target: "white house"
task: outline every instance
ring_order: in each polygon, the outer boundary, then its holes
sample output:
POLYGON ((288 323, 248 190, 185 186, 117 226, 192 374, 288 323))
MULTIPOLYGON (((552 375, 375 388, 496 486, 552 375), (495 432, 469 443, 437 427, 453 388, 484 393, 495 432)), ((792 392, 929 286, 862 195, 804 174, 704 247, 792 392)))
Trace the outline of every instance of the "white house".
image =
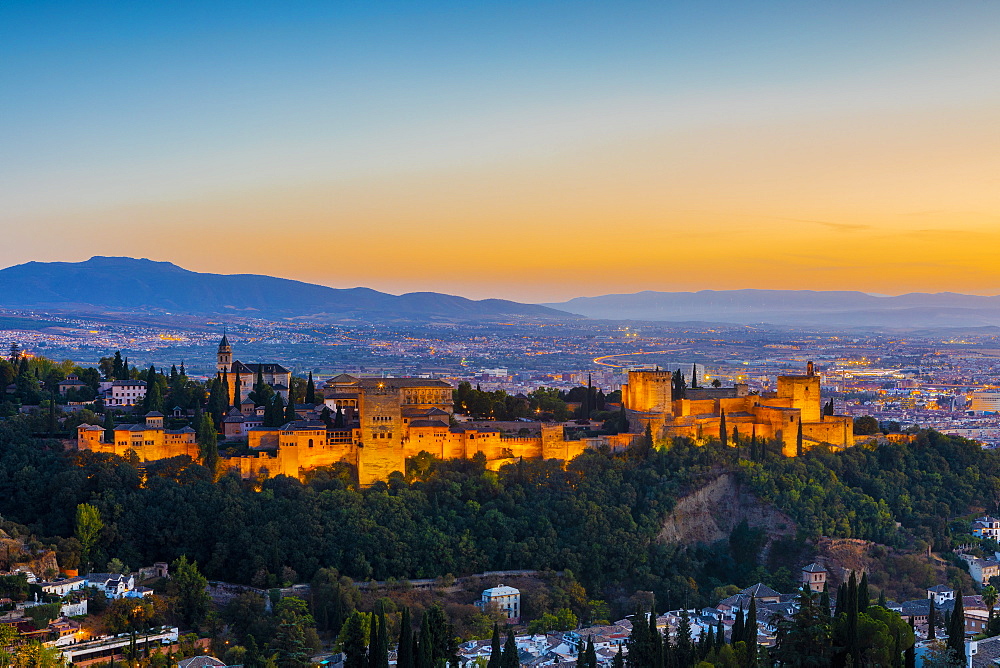
POLYGON ((983 585, 989 584, 990 578, 1000 575, 1000 562, 990 559, 981 559, 964 553, 959 555, 968 565, 970 574, 974 580, 983 585))
POLYGON ((975 520, 972 524, 972 534, 975 536, 989 538, 996 540, 1000 540, 1000 519, 989 516, 983 516, 975 520))
POLYGON ((109 598, 116 599, 125 597, 128 593, 135 589, 135 581, 133 575, 124 575, 108 573, 92 573, 88 576, 89 586, 93 586, 104 591, 105 595, 109 598))
POLYGON ((518 589, 501 584, 483 591, 481 600, 477 605, 484 609, 492 607, 504 613, 509 621, 516 624, 520 622, 520 593, 518 589))
POLYGON ((955 597, 955 591, 951 588, 945 585, 937 585, 927 589, 927 598, 934 600, 936 606, 940 607, 947 601, 954 601, 955 597))
POLYGON ((115 380, 107 389, 105 393, 105 404, 108 406, 133 406, 143 401, 146 393, 146 382, 138 380, 115 380))
POLYGON ((61 597, 65 596, 72 591, 84 589, 88 586, 88 577, 73 577, 51 582, 43 583, 41 586, 42 591, 49 594, 61 597))

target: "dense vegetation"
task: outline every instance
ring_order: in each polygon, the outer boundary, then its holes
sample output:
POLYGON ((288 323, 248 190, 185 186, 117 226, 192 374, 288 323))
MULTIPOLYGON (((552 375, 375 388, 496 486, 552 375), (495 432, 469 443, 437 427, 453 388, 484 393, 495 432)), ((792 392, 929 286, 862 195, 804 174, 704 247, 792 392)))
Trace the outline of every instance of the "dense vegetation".
POLYGON ((976 510, 994 511, 1000 498, 1000 456, 971 442, 924 431, 914 441, 855 448, 839 453, 817 450, 791 460, 745 442, 734 448, 712 443, 699 447, 681 439, 660 449, 641 444, 625 454, 589 452, 563 467, 556 461, 523 461, 493 473, 481 460, 421 463, 409 472, 366 490, 357 490, 348 466, 316 471, 305 484, 290 478, 244 481, 227 474, 216 482, 208 469, 183 457, 139 468, 123 458, 93 453, 64 453, 51 441, 32 440, 30 419, 17 417, 0 422, 0 514, 54 543, 64 566, 78 562, 84 546, 72 537, 77 530, 76 506, 90 503, 99 513, 101 527, 85 557, 96 569, 115 557, 131 567, 188 556, 209 578, 268 586, 311 578, 323 567, 357 580, 430 577, 508 569, 571 570, 593 597, 608 600, 615 615, 631 611, 637 591, 649 591, 664 605, 708 603, 719 586, 746 586, 760 579, 785 592, 794 586, 796 569, 808 555, 805 540, 823 536, 865 538, 896 547, 930 545, 940 550, 950 547, 949 520, 976 510), (743 525, 720 545, 685 547, 655 541, 663 519, 679 496, 726 470, 735 471, 762 500, 772 502, 796 520, 800 535, 759 564, 763 535, 743 525))

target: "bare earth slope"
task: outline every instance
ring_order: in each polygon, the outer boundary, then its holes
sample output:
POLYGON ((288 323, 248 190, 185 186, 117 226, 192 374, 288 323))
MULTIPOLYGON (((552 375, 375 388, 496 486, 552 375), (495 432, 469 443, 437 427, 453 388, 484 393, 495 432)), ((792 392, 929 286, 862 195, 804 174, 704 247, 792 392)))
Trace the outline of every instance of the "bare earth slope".
POLYGON ((742 486, 733 474, 723 474, 700 489, 679 499, 673 511, 665 520, 657 540, 664 542, 678 542, 687 544, 702 543, 708 544, 728 538, 733 529, 745 519, 750 527, 765 529, 770 542, 777 538, 795 536, 796 526, 792 519, 772 506, 761 502, 742 486))

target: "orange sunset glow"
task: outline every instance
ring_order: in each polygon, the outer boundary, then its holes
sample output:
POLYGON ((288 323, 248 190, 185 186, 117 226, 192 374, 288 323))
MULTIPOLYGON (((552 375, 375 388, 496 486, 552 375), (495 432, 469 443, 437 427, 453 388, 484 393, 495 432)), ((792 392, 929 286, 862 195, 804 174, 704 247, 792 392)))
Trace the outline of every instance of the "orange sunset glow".
MULTIPOLYGON (((996 46, 986 25, 1000 13, 995 4, 969 4, 947 14, 923 3, 872 12, 851 4, 834 21, 817 9, 796 6, 778 20, 765 8, 739 10, 761 32, 736 38, 730 17, 714 32, 703 21, 724 18, 642 4, 634 16, 587 11, 565 26, 564 44, 545 43, 539 36, 562 16, 557 9, 520 8, 519 14, 489 29, 489 16, 451 6, 418 18, 427 29, 458 25, 480 37, 479 46, 457 36, 432 45, 407 32, 422 68, 386 53, 351 54, 368 79, 357 82, 325 50, 332 26, 291 21, 289 30, 316 38, 314 61, 303 61, 291 81, 275 79, 275 97, 198 77, 183 86, 172 79, 194 65, 172 64, 137 93, 145 101, 116 129, 112 102, 86 95, 83 122, 44 138, 29 118, 14 145, 23 164, 4 167, 2 221, 8 243, 3 260, 10 265, 24 252, 40 260, 79 260, 102 252, 174 261, 196 271, 269 274, 340 287, 363 285, 395 293, 422 290, 540 302, 615 291, 756 288, 852 289, 891 294, 911 291, 1000 293, 1000 76, 987 63, 996 46), (601 21, 611 22, 605 54, 586 53, 585 40, 601 21), (149 106, 169 90, 182 98, 170 115, 149 106), (133 147, 127 144, 135 122, 153 133, 133 147), (513 40, 528 53, 502 58, 513 40), (700 44, 682 29, 699 30, 700 44)), ((135 53, 147 68, 159 58, 148 47, 123 37, 110 46, 121 57, 135 53)), ((142 72, 123 60, 96 92, 107 92, 142 72)), ((233 67, 234 81, 267 83, 274 73, 255 71, 251 62, 233 67)), ((295 48, 284 36, 267 45, 272 56, 294 62, 295 48)), ((157 44, 180 44, 182 28, 156 27, 157 44)), ((239 52, 254 17, 249 14, 230 36, 239 52)), ((349 20, 373 31, 379 18, 360 14, 349 20)), ((30 115, 31 100, 15 102, 19 115, 30 115)), ((222 62, 207 67, 221 78, 222 62)))

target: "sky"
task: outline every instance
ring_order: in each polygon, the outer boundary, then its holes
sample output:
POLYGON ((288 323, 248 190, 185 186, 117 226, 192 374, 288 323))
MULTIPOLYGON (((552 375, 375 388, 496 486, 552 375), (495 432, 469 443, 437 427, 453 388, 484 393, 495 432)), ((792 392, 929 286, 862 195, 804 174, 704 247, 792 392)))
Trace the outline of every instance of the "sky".
POLYGON ((628 2, 474 2, 294 2, 56 2, 7 0, 0 13, 0 267, 28 261, 78 261, 97 255, 123 255, 170 261, 192 270, 222 273, 261 273, 340 287, 366 286, 397 294, 423 290, 540 302, 620 292, 746 288, 1000 294, 1000 1, 947 2, 628 2))

